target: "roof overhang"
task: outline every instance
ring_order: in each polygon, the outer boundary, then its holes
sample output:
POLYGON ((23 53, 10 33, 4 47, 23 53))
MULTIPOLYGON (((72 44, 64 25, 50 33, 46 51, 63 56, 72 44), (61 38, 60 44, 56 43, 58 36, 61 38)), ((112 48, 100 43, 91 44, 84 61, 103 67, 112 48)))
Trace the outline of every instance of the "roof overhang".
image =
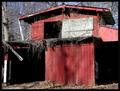
POLYGON ((111 25, 115 24, 115 22, 111 13, 109 9, 105 8, 91 7, 86 6, 82 6, 68 5, 61 5, 63 6, 59 6, 51 8, 50 8, 43 10, 41 10, 32 14, 28 15, 26 15, 19 17, 19 20, 24 20, 28 19, 32 17, 34 17, 38 15, 39 15, 49 12, 60 9, 77 9, 81 10, 94 11, 97 13, 98 13, 103 17, 107 24, 111 24, 111 25))

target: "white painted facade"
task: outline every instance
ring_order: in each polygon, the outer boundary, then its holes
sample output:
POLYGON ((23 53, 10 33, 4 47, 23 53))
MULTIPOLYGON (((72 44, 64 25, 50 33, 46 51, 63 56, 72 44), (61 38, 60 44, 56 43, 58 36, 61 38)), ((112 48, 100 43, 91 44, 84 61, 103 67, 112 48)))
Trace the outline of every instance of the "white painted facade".
POLYGON ((86 18, 74 19, 67 19, 63 20, 62 25, 62 38, 66 38, 79 37, 83 37, 92 36, 93 24, 93 17, 88 17, 90 18, 86 18))

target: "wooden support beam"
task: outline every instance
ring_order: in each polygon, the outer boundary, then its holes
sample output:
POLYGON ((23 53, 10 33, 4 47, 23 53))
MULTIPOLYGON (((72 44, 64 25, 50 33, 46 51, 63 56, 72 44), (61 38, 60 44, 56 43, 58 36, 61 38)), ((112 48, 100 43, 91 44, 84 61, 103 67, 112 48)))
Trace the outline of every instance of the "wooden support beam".
MULTIPOLYGON (((2 3, 2 26, 3 28, 2 28, 2 31, 4 35, 4 38, 1 40, 8 41, 8 18, 7 17, 6 11, 7 11, 7 3, 6 2, 2 3)), ((7 82, 7 79, 6 78, 7 78, 7 61, 6 60, 4 61, 4 75, 2 73, 1 76, 3 76, 3 81, 5 83, 7 82)), ((1 80, 2 80, 2 77, 1 80)), ((1 61, 1 60, 0 61, 1 61)), ((1 62, 0 62, 1 63, 1 62)))
POLYGON ((3 83, 5 83, 6 85, 7 79, 7 68, 8 58, 8 54, 5 54, 4 57, 4 68, 3 79, 3 83))
POLYGON ((18 21, 20 32, 21 38, 23 42, 24 40, 24 38, 22 29, 19 18, 18 21))
POLYGON ((3 40, 4 45, 14 53, 21 62, 23 59, 11 46, 9 44, 4 41, 3 40))
MULTIPOLYGON (((0 90, 2 87, 2 63, 3 59, 2 61, 3 57, 1 54, 2 54, 1 49, 2 51, 2 45, 0 44, 0 90)), ((0 43, 1 43, 1 37, 0 39, 0 43)), ((0 33, 1 36, 3 34, 1 33, 0 33)))

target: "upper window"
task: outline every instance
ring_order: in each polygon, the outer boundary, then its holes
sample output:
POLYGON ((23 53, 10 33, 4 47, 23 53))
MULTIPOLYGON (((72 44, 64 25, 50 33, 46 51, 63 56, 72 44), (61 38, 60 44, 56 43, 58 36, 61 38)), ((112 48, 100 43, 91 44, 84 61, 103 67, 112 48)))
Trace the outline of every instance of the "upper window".
POLYGON ((45 40, 46 39, 51 38, 60 38, 61 36, 61 30, 62 22, 60 21, 57 21, 53 22, 45 22, 44 27, 44 32, 45 30, 44 35, 45 40))

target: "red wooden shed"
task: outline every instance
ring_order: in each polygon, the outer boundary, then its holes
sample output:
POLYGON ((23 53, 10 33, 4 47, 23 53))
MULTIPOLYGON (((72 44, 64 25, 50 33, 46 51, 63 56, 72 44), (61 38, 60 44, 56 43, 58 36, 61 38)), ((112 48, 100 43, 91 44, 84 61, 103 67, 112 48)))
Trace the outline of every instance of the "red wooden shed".
MULTIPOLYGON (((45 78, 46 80, 55 81, 53 82, 65 85, 63 84, 70 84, 87 85, 91 85, 95 84, 95 80, 94 65, 94 46, 93 39, 94 38, 90 37, 83 40, 82 39, 84 38, 75 39, 77 40, 71 40, 70 38, 69 42, 66 40, 62 40, 60 41, 64 43, 58 44, 57 44, 52 47, 48 46, 47 49, 47 51, 45 53, 45 65, 46 63, 45 72, 45 78)), ((56 42, 55 40, 51 40, 50 43, 56 42)))
POLYGON ((93 37, 95 37, 99 38, 103 41, 105 42, 112 41, 118 41, 118 37, 117 30, 101 26, 104 25, 112 25, 115 23, 111 13, 109 9, 104 8, 88 7, 82 6, 62 5, 63 6, 59 6, 41 11, 39 11, 33 14, 25 16, 20 17, 19 19, 29 23, 31 27, 31 35, 30 33, 31 40, 37 41, 42 40, 46 40, 47 42, 47 47, 46 45, 47 50, 45 52, 45 80, 55 81, 56 83, 65 84, 78 84, 91 85, 95 84, 95 46, 97 42, 95 41, 93 37), (79 44, 76 40, 80 40, 79 44), (73 41, 74 38, 79 38, 74 40, 73 41), (58 41, 60 42, 54 43, 54 42, 58 41), (110 35, 106 37, 107 34, 110 35), (49 44, 51 45, 53 46, 49 46, 49 44), (69 40, 69 41, 66 40, 70 39, 69 40))

